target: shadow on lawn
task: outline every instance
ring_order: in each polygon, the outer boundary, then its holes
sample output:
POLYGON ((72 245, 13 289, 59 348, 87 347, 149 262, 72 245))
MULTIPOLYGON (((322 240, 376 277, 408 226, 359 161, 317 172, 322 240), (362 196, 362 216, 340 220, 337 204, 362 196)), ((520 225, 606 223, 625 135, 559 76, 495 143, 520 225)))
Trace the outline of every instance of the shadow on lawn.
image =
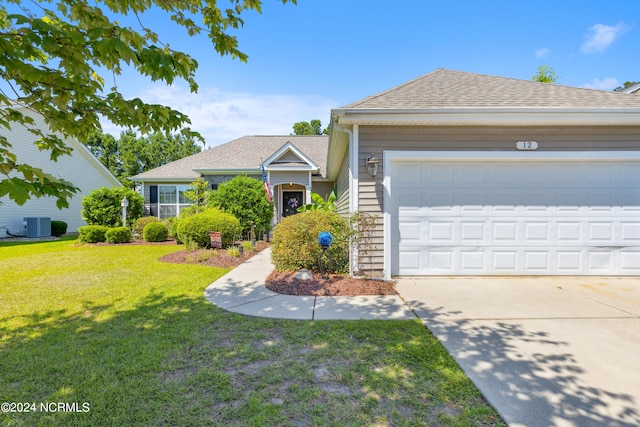
POLYGON ((442 343, 476 385, 481 381, 488 385, 482 391, 490 403, 505 399, 509 402, 519 402, 515 405, 501 404, 502 414, 506 422, 529 426, 541 426, 561 425, 587 427, 613 426, 628 427, 640 425, 639 403, 630 395, 588 386, 581 377, 584 371, 571 353, 561 351, 568 343, 551 339, 550 334, 544 331, 531 331, 513 322, 456 320, 448 320, 448 318, 459 319, 460 312, 446 312, 440 307, 435 308, 411 300, 412 309, 420 312, 426 326, 442 343), (524 347, 535 349, 531 355, 520 349, 524 347))
POLYGON ((81 308, 72 312, 68 310, 57 310, 38 312, 15 319, 1 318, 0 324, 9 325, 16 320, 26 324, 21 328, 0 328, 1 345, 0 370, 0 401, 16 402, 46 402, 89 403, 89 412, 61 412, 3 413, 0 418, 4 424, 27 425, 47 424, 64 425, 139 424, 162 425, 168 401, 172 399, 171 392, 162 388, 156 375, 170 351, 178 351, 193 340, 194 330, 214 320, 214 313, 208 314, 210 305, 192 298, 152 293, 129 309, 114 313, 111 305, 82 304, 81 308))
POLYGON ((289 321, 249 318, 224 312, 206 302, 202 296, 174 296, 153 292, 133 306, 114 313, 112 306, 86 303, 75 311, 62 310, 39 312, 18 319, 0 318, 0 325, 10 325, 12 321, 24 321, 25 327, 0 329, 0 400, 12 402, 57 402, 89 404, 89 412, 0 413, 0 423, 15 425, 264 425, 371 424, 385 419, 390 425, 413 424, 502 425, 499 419, 433 337, 417 322, 337 321, 333 322, 289 321))

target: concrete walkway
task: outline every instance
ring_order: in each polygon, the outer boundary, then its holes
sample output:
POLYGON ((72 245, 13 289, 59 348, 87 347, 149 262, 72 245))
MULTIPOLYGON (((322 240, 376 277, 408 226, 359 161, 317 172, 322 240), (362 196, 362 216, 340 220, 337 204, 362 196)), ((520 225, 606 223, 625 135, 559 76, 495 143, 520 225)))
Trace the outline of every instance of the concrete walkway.
POLYGON ((419 319, 441 342, 492 405, 510 426, 545 427, 623 427, 640 426, 640 278, 573 278, 551 277, 475 278, 471 277, 401 278, 396 285, 400 296, 320 297, 289 296, 273 293, 265 288, 264 281, 273 268, 270 259, 271 252, 268 248, 208 286, 204 294, 208 301, 228 311, 252 316, 287 319, 419 319))
POLYGON ((274 270, 271 261, 271 248, 266 248, 207 287, 205 291, 205 298, 212 303, 228 311, 251 316, 285 319, 318 320, 344 319, 348 320, 365 319, 392 319, 397 320, 418 319, 403 300, 398 295, 386 296, 325 297, 281 295, 268 290, 264 285, 266 277, 274 270))

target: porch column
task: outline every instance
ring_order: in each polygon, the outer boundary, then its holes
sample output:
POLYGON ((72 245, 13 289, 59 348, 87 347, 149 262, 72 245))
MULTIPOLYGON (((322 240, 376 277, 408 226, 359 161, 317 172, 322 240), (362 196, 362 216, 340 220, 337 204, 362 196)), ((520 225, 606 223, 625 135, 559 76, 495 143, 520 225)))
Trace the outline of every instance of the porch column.
POLYGON ((308 174, 308 180, 306 185, 305 186, 306 191, 305 200, 305 204, 310 204, 312 201, 311 197, 312 179, 312 175, 311 170, 308 174))

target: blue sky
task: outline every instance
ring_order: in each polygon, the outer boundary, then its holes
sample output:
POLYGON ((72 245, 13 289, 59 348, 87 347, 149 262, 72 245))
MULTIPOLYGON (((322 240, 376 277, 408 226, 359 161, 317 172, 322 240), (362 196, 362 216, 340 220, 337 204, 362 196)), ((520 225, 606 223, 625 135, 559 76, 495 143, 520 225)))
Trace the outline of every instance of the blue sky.
MULTIPOLYGON (((158 31, 162 40, 173 48, 189 53, 200 63, 197 78, 200 87, 198 95, 190 95, 184 81, 170 86, 152 83, 130 73, 118 77, 116 83, 126 97, 140 97, 149 102, 164 102, 190 115, 193 129, 202 133, 210 147, 244 135, 265 134, 290 134, 294 122, 317 118, 327 125, 331 108, 340 107, 437 69, 442 68, 529 80, 540 65, 552 66, 563 85, 611 90, 626 81, 640 81, 640 2, 633 0, 534 1, 408 0, 399 2, 354 0, 298 0, 298 5, 284 4, 277 0, 264 0, 262 14, 248 13, 245 17, 245 26, 236 32, 241 50, 249 55, 249 63, 218 56, 205 35, 190 38, 179 28, 174 27, 160 14, 152 13, 143 17, 144 24, 158 31)), ((104 131, 117 134, 118 130, 105 123, 104 131)))

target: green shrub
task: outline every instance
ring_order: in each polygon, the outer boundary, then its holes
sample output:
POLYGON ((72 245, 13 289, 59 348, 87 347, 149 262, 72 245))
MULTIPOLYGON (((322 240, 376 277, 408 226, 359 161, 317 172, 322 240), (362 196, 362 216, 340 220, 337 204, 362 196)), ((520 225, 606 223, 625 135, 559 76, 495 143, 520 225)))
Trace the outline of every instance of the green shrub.
POLYGON ((130 225, 143 215, 144 197, 135 191, 124 187, 103 187, 95 190, 83 198, 82 203, 83 208, 81 212, 82 219, 90 225, 101 225, 109 227, 114 227, 122 225, 122 213, 121 200, 126 196, 129 203, 127 210, 127 224, 130 225))
POLYGON ((68 227, 67 223, 63 221, 53 220, 51 222, 51 234, 54 236, 59 237, 65 234, 66 234, 67 228, 68 227))
POLYGON ((160 222, 160 221, 157 217, 153 216, 144 216, 146 217, 141 217, 136 220, 134 225, 133 228, 133 233, 140 235, 142 235, 144 229, 147 224, 155 222, 160 222))
POLYGON ((169 226, 169 235, 175 240, 177 244, 181 244, 184 243, 180 239, 178 233, 179 219, 174 217, 171 218, 166 220, 168 222, 169 226), (171 220, 170 222, 168 221, 171 220))
POLYGON ((273 204, 267 199, 263 181, 244 175, 239 175, 229 181, 219 184, 218 189, 210 193, 207 203, 208 206, 218 207, 225 211, 234 215, 240 222, 243 233, 249 232, 252 223, 254 224, 256 233, 262 230, 269 230, 271 227, 271 222, 273 215, 273 204))
POLYGON ((209 231, 220 231, 223 245, 228 245, 232 244, 234 236, 240 234, 241 230, 240 224, 237 218, 228 213, 213 209, 210 209, 205 212, 192 215, 185 218, 181 218, 177 227, 177 233, 180 240, 189 246, 196 245, 199 247, 210 247, 210 242, 209 231))
POLYGON ((272 260, 277 270, 282 271, 291 271, 305 268, 315 271, 319 271, 318 258, 323 250, 317 240, 319 232, 328 231, 333 235, 333 242, 325 255, 326 268, 338 273, 347 273, 349 264, 348 260, 349 238, 352 233, 348 220, 333 212, 323 211, 318 210, 301 213, 284 218, 281 223, 274 228, 272 242, 272 260))
POLYGON ((78 241, 84 243, 89 243, 106 242, 106 233, 109 229, 108 227, 99 225, 86 225, 78 228, 79 238, 78 236, 78 241))
POLYGON ((144 227, 143 232, 143 237, 144 241, 149 242, 161 242, 167 240, 169 232, 167 228, 164 223, 158 222, 150 222, 144 227))
POLYGON ((123 243, 127 243, 131 242, 132 238, 132 233, 128 227, 120 226, 121 227, 116 227, 108 229, 105 234, 106 242, 114 244, 123 243))

